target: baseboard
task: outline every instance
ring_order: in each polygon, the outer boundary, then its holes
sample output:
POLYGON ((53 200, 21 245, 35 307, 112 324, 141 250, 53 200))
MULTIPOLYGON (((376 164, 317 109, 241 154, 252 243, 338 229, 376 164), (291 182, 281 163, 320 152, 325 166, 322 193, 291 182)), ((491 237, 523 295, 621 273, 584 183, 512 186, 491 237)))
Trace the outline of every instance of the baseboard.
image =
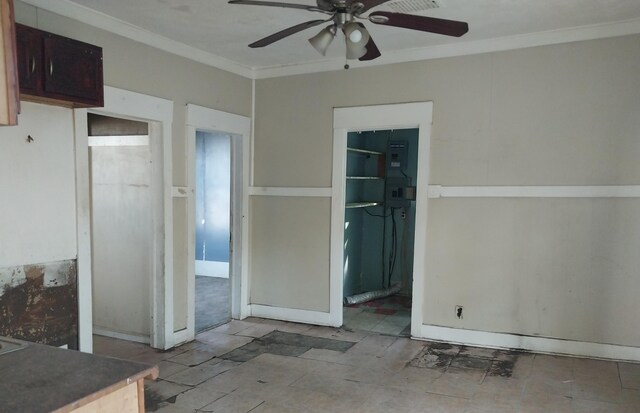
POLYGON ((302 323, 329 326, 333 326, 329 312, 314 311, 288 308, 254 304, 250 304, 250 311, 252 316, 257 317, 302 323))
POLYGON ((189 329, 182 329, 184 330, 175 331, 174 334, 174 347, 176 347, 191 341, 195 338, 195 335, 193 331, 189 331, 189 329))
POLYGON ((150 344, 150 336, 142 336, 130 334, 116 332, 102 329, 94 327, 93 330, 93 334, 113 338, 129 341, 145 344, 150 344))
POLYGON ((502 333, 496 333, 474 330, 470 330, 428 325, 422 325, 420 332, 420 337, 413 337, 417 339, 444 341, 451 343, 503 349, 515 349, 531 351, 539 353, 574 356, 580 356, 594 358, 640 362, 640 347, 634 347, 549 338, 502 333))
POLYGON ((229 278, 229 262, 208 261, 196 260, 195 263, 195 271, 196 275, 201 276, 213 277, 222 278, 229 278))

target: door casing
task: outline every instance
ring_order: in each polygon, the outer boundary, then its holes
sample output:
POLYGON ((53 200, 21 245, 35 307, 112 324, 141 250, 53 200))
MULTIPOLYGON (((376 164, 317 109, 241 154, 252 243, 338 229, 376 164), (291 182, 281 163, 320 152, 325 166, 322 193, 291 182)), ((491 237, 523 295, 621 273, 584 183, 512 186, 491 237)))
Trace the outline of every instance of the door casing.
POLYGON ((341 108, 334 108, 334 139, 331 220, 330 307, 331 325, 341 326, 343 322, 343 268, 344 264, 345 186, 347 151, 347 136, 349 132, 418 128, 418 159, 415 230, 412 299, 411 335, 419 338, 423 319, 424 281, 427 268, 424 258, 426 247, 428 192, 430 147, 433 102, 418 102, 384 105, 341 108))

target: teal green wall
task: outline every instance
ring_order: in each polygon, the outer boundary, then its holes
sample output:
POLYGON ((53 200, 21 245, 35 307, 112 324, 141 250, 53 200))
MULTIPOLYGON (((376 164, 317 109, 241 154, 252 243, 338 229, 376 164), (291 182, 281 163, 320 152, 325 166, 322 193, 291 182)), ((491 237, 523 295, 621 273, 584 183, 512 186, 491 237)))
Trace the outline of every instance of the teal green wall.
MULTIPOLYGON (((391 210, 380 206, 345 210, 345 250, 344 295, 347 296, 363 292, 386 288, 388 281, 388 262, 392 241, 391 231, 392 227, 391 210), (382 255, 383 235, 386 223, 384 264, 382 255), (384 265, 385 283, 381 282, 384 265)), ((409 148, 408 166, 405 172, 411 179, 411 184, 416 186, 417 167, 418 129, 407 129, 405 130, 352 133, 348 134, 348 146, 386 153, 388 140, 408 140, 409 148)), ((415 202, 411 202, 411 206, 406 211, 406 219, 401 219, 401 211, 396 208, 397 238, 398 254, 391 278, 392 283, 401 283, 405 294, 410 294, 414 248, 415 202)), ((384 199, 384 180, 364 181, 346 181, 346 202, 375 201, 384 199)), ((377 176, 378 157, 359 154, 347 153, 347 175, 364 176, 377 176)), ((390 171, 387 177, 403 177, 402 173, 398 171, 390 171)))

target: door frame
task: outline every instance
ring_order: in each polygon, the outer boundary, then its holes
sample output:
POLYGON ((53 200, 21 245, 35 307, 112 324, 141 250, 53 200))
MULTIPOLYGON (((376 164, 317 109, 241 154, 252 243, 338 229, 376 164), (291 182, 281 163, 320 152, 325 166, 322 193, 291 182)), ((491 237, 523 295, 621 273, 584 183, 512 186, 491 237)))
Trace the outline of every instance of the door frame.
POLYGON ((150 334, 150 346, 160 349, 171 349, 175 344, 173 328, 173 236, 172 171, 172 138, 173 102, 168 100, 112 87, 104 86, 104 106, 100 108, 74 110, 75 143, 76 155, 76 183, 78 263, 79 349, 85 352, 92 352, 93 343, 92 336, 93 332, 91 268, 91 210, 89 166, 88 123, 87 114, 91 113, 145 122, 149 123, 149 147, 151 155, 151 214, 153 235, 150 334))
POLYGON ((411 335, 419 338, 423 320, 424 284, 426 268, 425 258, 426 242, 430 147, 433 102, 417 102, 396 104, 340 108, 334 108, 334 132, 331 222, 330 305, 331 324, 340 327, 343 323, 343 297, 345 204, 347 149, 347 137, 350 132, 418 128, 418 165, 417 176, 415 232, 414 250, 419 253, 414 253, 412 299, 411 335))
POLYGON ((185 342, 195 339, 195 180, 195 168, 196 131, 216 132, 229 134, 231 138, 231 243, 229 275, 231 294, 231 318, 236 319, 244 319, 250 315, 248 275, 249 249, 249 229, 248 225, 250 164, 251 118, 191 104, 186 105, 186 127, 187 201, 187 328, 176 333, 178 342, 185 342))

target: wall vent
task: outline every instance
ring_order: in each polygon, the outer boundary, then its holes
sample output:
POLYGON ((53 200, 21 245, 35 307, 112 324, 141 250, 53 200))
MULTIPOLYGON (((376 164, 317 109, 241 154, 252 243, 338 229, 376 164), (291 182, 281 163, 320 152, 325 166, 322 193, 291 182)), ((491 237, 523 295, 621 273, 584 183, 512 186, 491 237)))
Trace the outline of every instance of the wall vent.
POLYGON ((431 9, 443 8, 442 0, 396 0, 386 3, 388 8, 395 12, 404 13, 413 13, 431 9))

